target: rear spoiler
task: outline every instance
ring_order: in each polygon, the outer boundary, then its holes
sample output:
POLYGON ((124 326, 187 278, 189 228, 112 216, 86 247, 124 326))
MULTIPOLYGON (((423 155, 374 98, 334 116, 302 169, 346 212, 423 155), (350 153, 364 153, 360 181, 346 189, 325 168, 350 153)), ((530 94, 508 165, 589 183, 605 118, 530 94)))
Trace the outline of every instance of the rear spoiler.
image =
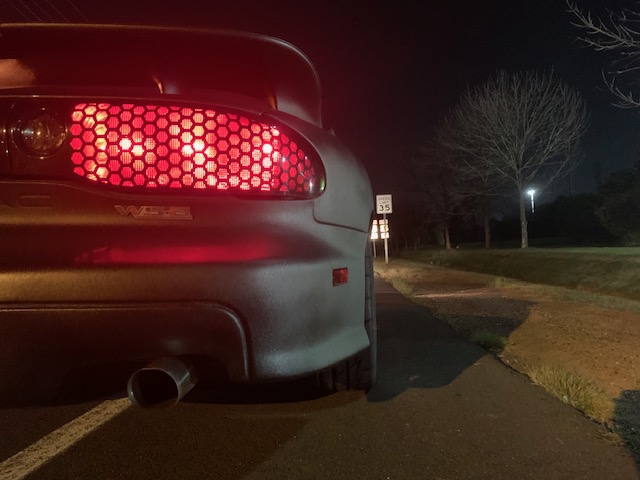
POLYGON ((81 85, 85 82, 113 82, 113 86, 126 85, 130 82, 178 85, 177 94, 200 89, 216 89, 251 95, 268 100, 274 108, 301 118, 321 127, 321 93, 318 75, 310 60, 297 48, 282 40, 262 35, 219 30, 212 30, 177 27, 26 23, 22 24, 0 24, 0 59, 19 60, 34 71, 36 84, 81 85))

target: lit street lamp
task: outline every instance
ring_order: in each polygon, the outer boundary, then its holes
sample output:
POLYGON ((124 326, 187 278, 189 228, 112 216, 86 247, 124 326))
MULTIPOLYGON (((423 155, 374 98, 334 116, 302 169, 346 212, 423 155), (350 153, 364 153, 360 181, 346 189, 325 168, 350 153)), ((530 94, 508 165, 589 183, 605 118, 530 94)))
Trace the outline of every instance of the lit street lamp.
POLYGON ((531 212, 533 213, 535 212, 534 195, 536 191, 534 190, 536 189, 531 189, 527 191, 527 194, 530 195, 531 199, 531 212))

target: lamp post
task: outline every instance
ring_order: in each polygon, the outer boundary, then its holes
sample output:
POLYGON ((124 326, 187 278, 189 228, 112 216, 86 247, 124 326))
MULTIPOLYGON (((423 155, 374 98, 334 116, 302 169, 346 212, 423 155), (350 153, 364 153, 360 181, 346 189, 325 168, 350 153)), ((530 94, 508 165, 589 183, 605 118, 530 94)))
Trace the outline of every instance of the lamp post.
POLYGON ((534 213, 535 211, 534 196, 536 191, 534 190, 536 189, 529 189, 527 192, 528 196, 529 194, 531 198, 531 212, 534 213))

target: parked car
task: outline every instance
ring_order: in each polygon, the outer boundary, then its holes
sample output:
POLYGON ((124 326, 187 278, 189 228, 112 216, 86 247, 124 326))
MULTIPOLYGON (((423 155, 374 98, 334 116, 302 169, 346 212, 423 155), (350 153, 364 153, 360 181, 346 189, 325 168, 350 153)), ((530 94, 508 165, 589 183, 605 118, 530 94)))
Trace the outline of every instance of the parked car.
POLYGON ((320 85, 316 71, 306 56, 285 41, 260 35, 234 32, 155 27, 51 24, 0 25, 0 248, 0 323, 51 332, 51 338, 76 338, 80 350, 101 361, 128 360, 150 363, 132 374, 127 390, 134 404, 153 406, 177 402, 195 383, 199 365, 212 358, 221 363, 233 383, 264 383, 313 376, 327 389, 369 389, 375 380, 376 362, 375 302, 368 232, 373 209, 372 194, 366 171, 339 139, 322 125, 320 85))

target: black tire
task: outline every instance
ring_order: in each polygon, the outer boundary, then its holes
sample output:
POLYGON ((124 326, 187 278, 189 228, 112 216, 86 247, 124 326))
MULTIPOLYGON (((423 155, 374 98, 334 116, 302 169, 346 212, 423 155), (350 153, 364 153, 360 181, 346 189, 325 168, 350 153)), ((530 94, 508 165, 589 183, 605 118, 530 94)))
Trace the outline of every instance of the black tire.
POLYGON ((371 345, 354 356, 343 361, 331 368, 319 373, 318 380, 321 389, 331 392, 349 390, 363 390, 368 392, 375 384, 377 373, 377 339, 376 306, 374 282, 373 260, 370 243, 368 241, 365 256, 365 292, 364 325, 371 345))

